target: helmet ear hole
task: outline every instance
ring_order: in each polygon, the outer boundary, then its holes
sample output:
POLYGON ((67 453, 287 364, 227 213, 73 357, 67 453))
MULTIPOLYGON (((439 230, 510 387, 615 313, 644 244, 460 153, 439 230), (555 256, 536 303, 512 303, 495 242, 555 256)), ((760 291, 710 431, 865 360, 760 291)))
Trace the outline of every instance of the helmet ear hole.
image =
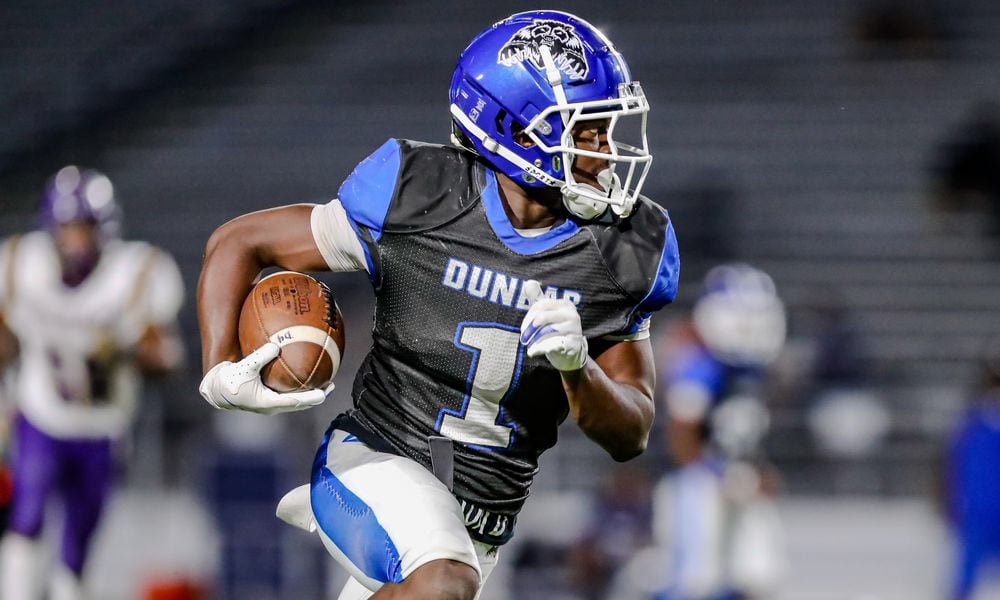
POLYGON ((525 148, 529 148, 535 146, 535 142, 524 132, 524 127, 519 123, 513 120, 510 125, 511 137, 520 145, 525 148))
POLYGON ((508 115, 507 111, 502 108, 498 110, 495 120, 495 124, 497 133, 502 137, 506 134, 504 121, 507 120, 508 115))

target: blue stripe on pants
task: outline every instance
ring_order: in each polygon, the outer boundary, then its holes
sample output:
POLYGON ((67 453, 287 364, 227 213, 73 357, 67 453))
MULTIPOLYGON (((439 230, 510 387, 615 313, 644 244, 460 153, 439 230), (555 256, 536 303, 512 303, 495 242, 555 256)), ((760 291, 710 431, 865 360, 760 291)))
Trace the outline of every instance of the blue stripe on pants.
POLYGON ((387 531, 381 526, 371 508, 343 484, 326 466, 328 448, 332 431, 326 432, 314 462, 311 484, 311 497, 312 509, 318 525, 323 532, 357 568, 370 578, 385 583, 398 583, 402 581, 401 563, 399 554, 387 531))

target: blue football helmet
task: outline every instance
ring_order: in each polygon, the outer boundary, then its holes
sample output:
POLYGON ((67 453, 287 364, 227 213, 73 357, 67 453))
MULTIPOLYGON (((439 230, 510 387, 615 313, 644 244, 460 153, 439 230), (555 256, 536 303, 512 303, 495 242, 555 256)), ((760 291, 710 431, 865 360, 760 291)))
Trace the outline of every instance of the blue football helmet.
POLYGON ((453 141, 481 155, 496 169, 525 187, 560 187, 566 207, 577 216, 588 219, 602 215, 609 206, 618 217, 630 215, 652 162, 646 139, 646 119, 649 107, 639 82, 633 81, 627 64, 611 42, 591 24, 568 13, 553 11, 533 11, 515 14, 479 34, 462 53, 452 79, 450 90, 450 111, 453 118, 453 141), (607 153, 575 147, 573 135, 576 126, 607 119, 607 153), (576 181, 572 173, 573 160, 580 155, 607 160, 610 166, 596 177, 604 190, 576 181), (515 137, 522 132, 534 143, 527 148, 518 142, 515 137), (625 139, 630 128, 634 137, 625 139))
POLYGON ((704 290, 694 307, 693 320, 696 331, 711 353, 723 362, 735 366, 762 367, 772 362, 780 353, 786 338, 786 315, 784 305, 777 293, 773 280, 767 273, 746 264, 736 263, 717 266, 711 269, 705 277, 704 290))

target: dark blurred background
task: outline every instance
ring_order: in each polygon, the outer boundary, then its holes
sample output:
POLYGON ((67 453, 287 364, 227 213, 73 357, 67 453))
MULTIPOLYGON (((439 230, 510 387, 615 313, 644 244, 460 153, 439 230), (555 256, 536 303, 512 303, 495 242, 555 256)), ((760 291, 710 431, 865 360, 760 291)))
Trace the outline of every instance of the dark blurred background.
MULTIPOLYGON (((0 13, 0 236, 34 227, 34 212, 45 179, 68 162, 99 169, 110 175, 124 208, 126 237, 146 239, 170 251, 181 264, 189 296, 181 321, 190 355, 187 376, 149 389, 125 463, 125 484, 103 527, 91 575, 95 599, 138 598, 172 582, 191 581, 224 598, 319 598, 342 577, 315 540, 274 522, 272 500, 307 477, 311 452, 328 420, 349 405, 350 381, 369 343, 372 292, 364 274, 328 276, 347 320, 349 352, 333 400, 307 413, 269 419, 214 413, 195 392, 200 375, 194 293, 204 245, 213 228, 241 213, 287 203, 327 201, 354 165, 389 137, 448 142, 447 88, 457 56, 476 32, 510 13, 537 7, 569 10, 601 27, 623 53, 651 102, 649 134, 655 164, 643 192, 669 209, 680 241, 683 270, 678 305, 654 318, 654 338, 689 309, 709 266, 739 260, 770 272, 789 311, 789 342, 770 373, 768 454, 783 476, 782 509, 792 564, 777 596, 791 600, 940 598, 952 550, 933 506, 936 466, 954 425, 974 391, 987 345, 1000 331, 1000 51, 1000 4, 989 0, 930 0, 574 2, 463 1, 334 3, 311 0, 107 0, 88 2, 4 0, 0 13), (254 456, 259 472, 226 465, 226 456, 254 456), (233 447, 234 431, 255 431, 256 448, 233 447)), ((651 486, 665 470, 665 443, 657 433, 646 455, 623 472, 568 423, 558 446, 547 454, 514 543, 484 598, 625 598, 626 592, 581 593, 610 584, 616 569, 608 567, 601 583, 581 583, 579 542, 610 495, 636 500, 640 534, 614 542, 615 566, 652 541, 647 508, 651 486)), ((640 580, 657 570, 656 560, 625 577, 640 580)))

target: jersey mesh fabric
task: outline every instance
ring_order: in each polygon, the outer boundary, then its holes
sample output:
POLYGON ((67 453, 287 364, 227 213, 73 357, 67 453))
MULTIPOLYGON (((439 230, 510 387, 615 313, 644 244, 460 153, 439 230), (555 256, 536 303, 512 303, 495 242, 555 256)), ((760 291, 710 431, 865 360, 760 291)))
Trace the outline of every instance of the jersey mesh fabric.
POLYGON ((549 247, 530 254, 510 248, 494 231, 484 203, 500 201, 483 193, 491 174, 471 155, 454 149, 400 142, 401 160, 399 179, 378 236, 365 236, 378 262, 374 344, 357 375, 354 387, 355 408, 350 418, 398 452, 430 467, 427 436, 439 435, 446 421, 471 438, 455 443, 455 495, 489 511, 514 516, 526 498, 541 453, 556 442, 558 427, 569 411, 559 373, 543 358, 529 359, 519 344, 484 343, 516 336, 527 307, 519 303, 521 282, 531 278, 540 281, 547 293, 577 301, 586 337, 593 339, 623 333, 635 326, 640 303, 653 285, 669 226, 663 210, 646 202, 640 209, 646 215, 618 236, 608 230, 619 225, 581 225, 549 247), (617 273, 606 257, 606 247, 628 242, 629 234, 653 239, 627 254, 645 262, 617 273), (471 414, 469 394, 473 386, 488 381, 489 389, 477 391, 497 402, 489 422, 471 414), (470 443, 482 429, 493 435, 490 443, 470 443), (495 362, 499 346, 507 348, 499 366, 495 362))

